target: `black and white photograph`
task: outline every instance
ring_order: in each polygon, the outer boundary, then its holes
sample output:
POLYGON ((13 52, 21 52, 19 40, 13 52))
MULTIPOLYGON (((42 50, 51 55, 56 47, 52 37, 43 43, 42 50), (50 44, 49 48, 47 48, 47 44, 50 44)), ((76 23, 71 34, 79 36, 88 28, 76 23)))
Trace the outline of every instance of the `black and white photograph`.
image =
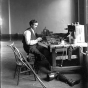
POLYGON ((0 87, 3 88, 88 88, 88 0, 0 0, 0 58, 1 56, 0 63, 0 87))

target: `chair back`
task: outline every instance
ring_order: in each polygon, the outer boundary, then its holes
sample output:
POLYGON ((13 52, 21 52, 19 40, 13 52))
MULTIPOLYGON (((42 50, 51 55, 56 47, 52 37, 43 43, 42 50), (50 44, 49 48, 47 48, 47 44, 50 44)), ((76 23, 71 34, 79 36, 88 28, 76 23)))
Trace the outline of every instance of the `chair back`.
POLYGON ((12 44, 8 45, 12 50, 13 50, 16 62, 17 65, 23 65, 23 63, 22 62, 24 58, 23 57, 21 54, 21 53, 18 48, 14 45, 14 41, 12 44))

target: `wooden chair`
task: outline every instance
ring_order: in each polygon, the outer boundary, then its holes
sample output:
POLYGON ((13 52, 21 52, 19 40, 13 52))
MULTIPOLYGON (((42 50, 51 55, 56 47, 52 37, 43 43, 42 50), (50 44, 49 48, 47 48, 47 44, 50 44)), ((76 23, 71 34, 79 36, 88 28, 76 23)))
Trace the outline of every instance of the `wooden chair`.
POLYGON ((20 73, 23 73, 31 71, 34 75, 35 81, 36 79, 37 78, 40 83, 43 87, 43 88, 47 88, 45 86, 39 77, 34 70, 32 66, 33 64, 27 61, 27 57, 26 59, 21 52, 19 50, 14 44, 13 42, 11 45, 7 45, 13 50, 15 56, 16 62, 16 67, 14 75, 14 78, 17 72, 17 86, 19 83, 19 79, 20 73), (25 67, 28 68, 24 71, 21 71, 22 67, 23 68, 25 67))
MULTIPOLYGON (((21 62, 24 61, 22 56, 19 50, 18 51, 18 47, 17 49, 16 46, 14 44, 13 42, 11 45, 7 45, 13 50, 14 53, 16 64, 14 76, 14 79, 17 74, 17 86, 19 83, 19 77, 21 73, 24 74, 22 73, 27 73, 27 71, 30 75, 31 70, 30 69, 26 69, 28 68, 21 62), (20 60, 21 58, 22 60, 23 61, 20 60)), ((34 66, 34 62, 32 61, 33 62, 31 62, 31 61, 27 63, 31 63, 29 64, 33 67, 34 66)), ((34 77, 36 81, 35 74, 34 76, 34 77)), ((26 58, 25 57, 25 59, 26 59, 26 58)))

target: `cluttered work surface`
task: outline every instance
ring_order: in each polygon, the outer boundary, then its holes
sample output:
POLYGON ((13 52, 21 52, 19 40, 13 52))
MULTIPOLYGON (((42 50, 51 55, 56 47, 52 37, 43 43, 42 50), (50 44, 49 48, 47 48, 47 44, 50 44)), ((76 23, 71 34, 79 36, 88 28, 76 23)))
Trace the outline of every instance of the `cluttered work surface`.
POLYGON ((81 66, 83 59, 83 55, 82 51, 83 53, 83 48, 87 48, 88 46, 88 44, 85 42, 84 25, 80 25, 76 24, 78 25, 68 25, 68 32, 66 35, 65 33, 63 37, 61 36, 54 37, 56 36, 56 34, 53 38, 53 35, 50 36, 46 36, 46 40, 39 43, 39 45, 43 46, 47 48, 48 48, 51 53, 52 58, 51 62, 52 60, 52 69, 54 70, 58 70, 62 69, 61 70, 65 68, 66 70, 70 70, 79 69, 81 66), (79 64, 80 62, 79 66, 67 66, 67 67, 65 66, 64 68, 63 64, 63 60, 65 59, 69 59, 69 57, 71 61, 72 57, 73 56, 75 55, 71 55, 74 53, 72 53, 77 47, 78 49, 79 50, 75 52, 77 53, 76 55, 77 57, 75 58, 79 59, 79 64), (59 56, 61 60, 61 65, 59 66, 57 66, 56 62, 58 59, 57 57, 59 52, 63 52, 62 53, 61 57, 59 56))

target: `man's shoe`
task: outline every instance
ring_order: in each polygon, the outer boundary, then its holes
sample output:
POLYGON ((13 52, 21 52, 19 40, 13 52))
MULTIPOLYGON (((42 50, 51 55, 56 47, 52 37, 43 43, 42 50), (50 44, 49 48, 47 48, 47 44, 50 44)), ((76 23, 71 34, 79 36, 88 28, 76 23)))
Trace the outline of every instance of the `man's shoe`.
POLYGON ((51 74, 47 74, 47 81, 49 81, 53 80, 56 76, 56 74, 54 73, 49 73, 51 74))
POLYGON ((80 83, 80 80, 75 80, 77 81, 70 81, 67 83, 71 86, 73 86, 80 83))

